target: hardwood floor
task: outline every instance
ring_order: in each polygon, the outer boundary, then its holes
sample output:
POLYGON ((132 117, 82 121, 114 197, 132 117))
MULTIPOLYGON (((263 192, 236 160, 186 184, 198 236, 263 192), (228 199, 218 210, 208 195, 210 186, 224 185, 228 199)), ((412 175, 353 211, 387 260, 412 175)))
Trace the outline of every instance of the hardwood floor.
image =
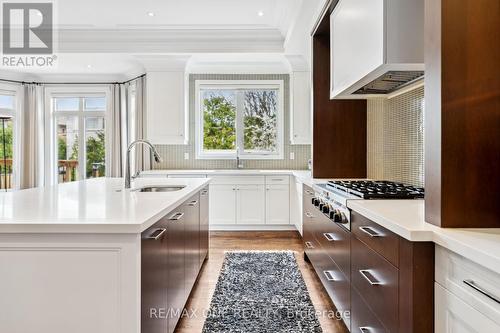
MULTIPOLYGON (((192 314, 182 318, 175 333, 197 333, 202 331, 204 320, 203 312, 209 309, 211 298, 215 288, 224 257, 224 251, 237 250, 289 250, 297 252, 296 258, 316 311, 326 312, 334 308, 324 290, 311 265, 304 261, 302 242, 300 236, 297 232, 284 231, 286 232, 212 232, 210 238, 210 248, 209 257, 200 273, 198 281, 188 301, 186 314, 192 314)), ((320 316, 320 322, 324 333, 341 333, 348 332, 341 320, 320 316)))

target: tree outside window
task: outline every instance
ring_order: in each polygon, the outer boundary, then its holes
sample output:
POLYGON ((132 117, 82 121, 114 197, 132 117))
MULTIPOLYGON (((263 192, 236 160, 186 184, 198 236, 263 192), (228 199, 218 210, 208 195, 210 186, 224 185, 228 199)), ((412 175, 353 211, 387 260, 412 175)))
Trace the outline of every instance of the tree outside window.
POLYGON ((206 157, 223 158, 234 158, 237 148, 241 149, 240 153, 243 158, 251 156, 257 157, 262 156, 269 156, 278 158, 282 151, 280 134, 282 133, 282 117, 280 95, 280 86, 272 85, 265 86, 237 85, 232 86, 225 84, 223 88, 213 84, 207 85, 200 84, 199 93, 200 98, 199 105, 201 122, 203 127, 199 130, 203 139, 198 141, 198 154, 206 157))

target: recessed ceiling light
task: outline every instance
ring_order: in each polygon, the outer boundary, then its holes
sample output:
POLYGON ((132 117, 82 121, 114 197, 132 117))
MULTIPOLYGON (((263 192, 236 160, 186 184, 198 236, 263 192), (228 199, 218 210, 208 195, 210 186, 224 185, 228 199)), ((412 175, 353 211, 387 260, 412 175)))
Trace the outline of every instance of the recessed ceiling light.
POLYGON ((147 12, 147 15, 151 17, 155 16, 155 13, 153 12, 147 12))
POLYGON ((92 67, 92 65, 88 64, 87 67, 89 69, 93 68, 92 67))
POLYGON ((259 17, 260 17, 264 16, 264 12, 262 11, 260 11, 257 13, 259 17))

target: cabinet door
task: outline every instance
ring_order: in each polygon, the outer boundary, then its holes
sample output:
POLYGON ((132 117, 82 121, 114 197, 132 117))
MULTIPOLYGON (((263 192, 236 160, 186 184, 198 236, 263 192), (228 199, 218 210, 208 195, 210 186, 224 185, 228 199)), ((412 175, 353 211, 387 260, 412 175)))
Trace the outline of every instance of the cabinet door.
POLYGON ((290 224, 290 204, 289 185, 268 185, 266 189, 266 224, 276 225, 283 224, 290 224))
POLYGON ((291 114, 290 123, 291 127, 290 138, 291 144, 311 144, 311 101, 310 72, 294 72, 291 78, 292 99, 291 100, 291 114))
POLYGON ((239 185, 237 188, 237 224, 253 225, 258 224, 265 224, 265 194, 264 185, 239 185))
POLYGON ((197 194, 188 199, 184 205, 185 217, 185 298, 187 299, 193 287, 197 277, 199 269, 199 253, 200 245, 199 241, 200 221, 200 213, 199 194, 197 194))
POLYGON ((161 333, 165 332, 167 328, 167 321, 163 318, 159 318, 159 311, 163 308, 167 308, 168 258, 167 234, 168 222, 166 217, 142 233, 141 238, 141 307, 142 313, 141 328, 141 332, 161 333))
POLYGON ((182 72, 147 72, 147 138, 154 144, 184 144, 186 140, 186 121, 187 113, 185 107, 185 74, 182 72))
POLYGON ((496 323, 477 310, 466 303, 437 283, 435 283, 435 333, 446 333, 450 332, 457 333, 473 333, 500 332, 500 325, 496 323))
POLYGON ((291 189, 290 196, 290 223, 295 226, 301 235, 303 234, 302 217, 302 204, 303 200, 302 195, 302 183, 296 181, 291 183, 290 191, 291 189))
POLYGON ((384 43, 384 0, 340 0, 331 15, 330 21, 331 27, 331 99, 344 91, 384 63, 385 50, 384 43))
POLYGON ((229 224, 236 224, 236 185, 210 185, 211 193, 209 202, 210 210, 209 214, 210 218, 210 224, 214 225, 229 224))
POLYGON ((168 275, 167 298, 167 310, 172 312, 167 313, 168 319, 168 333, 172 333, 174 330, 186 301, 185 288, 185 218, 184 220, 185 213, 182 206, 172 212, 168 218, 167 238, 168 254, 168 275))
POLYGON ((200 193, 200 249, 199 266, 201 267, 208 254, 209 242, 209 189, 205 187, 200 193))

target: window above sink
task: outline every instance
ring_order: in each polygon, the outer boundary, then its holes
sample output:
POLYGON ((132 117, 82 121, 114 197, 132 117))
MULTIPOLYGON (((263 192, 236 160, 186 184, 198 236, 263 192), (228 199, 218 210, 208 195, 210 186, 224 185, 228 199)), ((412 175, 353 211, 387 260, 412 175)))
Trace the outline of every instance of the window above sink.
POLYGON ((239 151, 239 156, 243 159, 283 159, 283 121, 284 115, 283 80, 271 80, 245 80, 241 81, 229 80, 197 80, 195 85, 196 143, 196 159, 235 159, 239 151))

